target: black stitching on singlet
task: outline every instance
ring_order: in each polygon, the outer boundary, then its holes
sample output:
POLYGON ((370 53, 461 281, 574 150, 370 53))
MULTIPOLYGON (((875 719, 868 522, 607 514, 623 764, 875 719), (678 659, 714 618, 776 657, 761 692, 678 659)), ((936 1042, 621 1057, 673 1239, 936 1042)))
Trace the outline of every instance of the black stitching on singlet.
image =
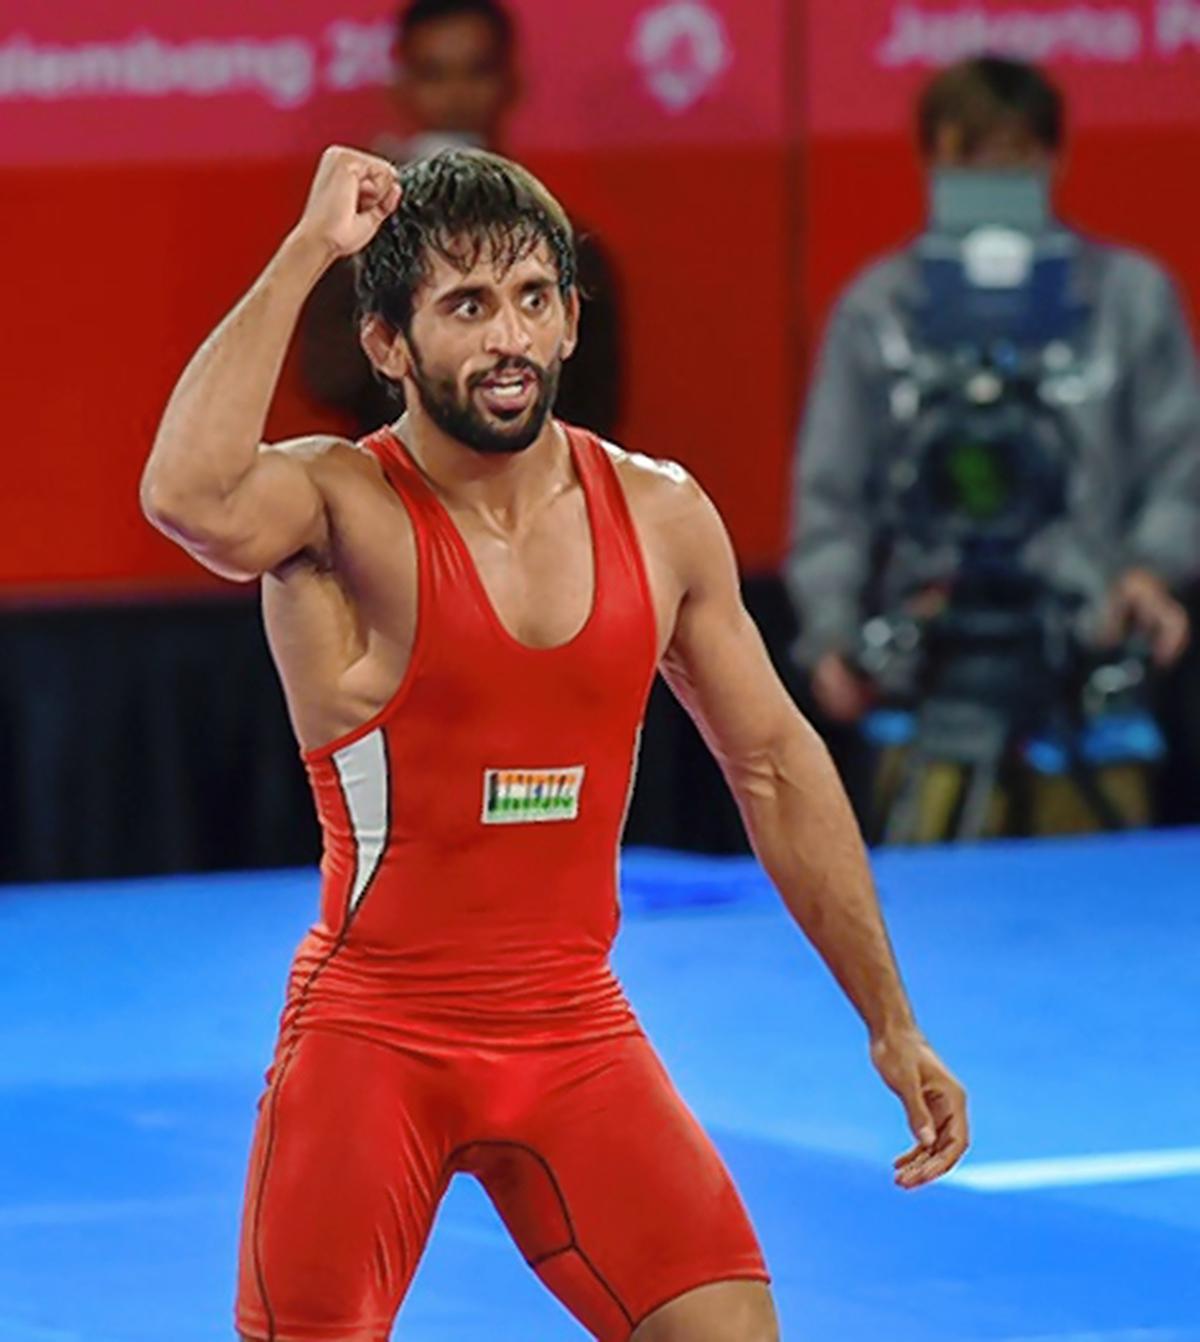
POLYGON ((570 1238, 568 1244, 534 1259, 526 1259, 527 1264, 534 1269, 549 1259, 573 1250, 616 1305, 632 1330, 633 1326, 633 1317, 618 1294, 597 1268, 580 1245, 565 1196, 547 1159, 534 1148, 524 1143, 502 1139, 485 1139, 466 1143, 454 1149, 447 1157, 443 1168, 452 1164, 457 1156, 475 1147, 488 1146, 508 1147, 523 1151, 532 1156, 543 1168, 559 1201, 570 1238))
MULTIPOLYGON (((317 979, 344 945, 354 917, 365 903, 391 841, 391 770, 386 733, 381 731, 385 759, 386 801, 385 839, 381 854, 354 910, 348 909, 336 942, 311 972, 300 991, 292 1023, 290 1040, 269 1088, 267 1144, 257 1191, 253 1216, 252 1248, 256 1281, 267 1318, 268 1328, 267 1342, 276 1342, 276 1325, 266 1289, 261 1250, 261 1219, 266 1183, 275 1142, 277 1101, 279 1091, 298 1044, 301 1018, 309 993, 317 979)), ((348 801, 335 766, 333 773, 343 802, 349 812, 348 801)), ((351 892, 358 872, 358 850, 356 845, 353 871, 349 886, 351 892)))
POLYGON ((261 1220, 265 1189, 275 1142, 276 1128, 276 1113, 278 1094, 297 1046, 299 1017, 313 983, 344 943, 349 924, 349 919, 334 945, 320 962, 315 966, 301 990, 293 1020, 292 1035, 269 1089, 267 1125, 267 1141, 256 1195, 253 1222, 252 1245, 256 1280, 268 1323, 268 1334, 266 1342, 276 1342, 276 1324, 266 1288, 261 1249, 261 1220))
POLYGON ((553 1258, 568 1252, 572 1251, 575 1247, 573 1243, 569 1243, 559 1248, 549 1251, 534 1258, 526 1260, 528 1266, 536 1270, 540 1265, 553 1258))

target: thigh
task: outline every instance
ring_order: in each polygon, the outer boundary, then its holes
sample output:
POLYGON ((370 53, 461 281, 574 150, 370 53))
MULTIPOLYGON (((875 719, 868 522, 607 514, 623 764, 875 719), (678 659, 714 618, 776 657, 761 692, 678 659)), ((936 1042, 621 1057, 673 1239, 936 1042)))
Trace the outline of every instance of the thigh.
POLYGON ((638 1326, 630 1342, 749 1342, 779 1342, 778 1322, 769 1286, 758 1281, 724 1281, 695 1288, 656 1310, 638 1326))
POLYGON ((443 1188, 443 1141, 433 1067, 376 1043, 338 1034, 308 1030, 279 1053, 260 1104, 248 1176, 241 1238, 237 1322, 243 1336, 288 1342, 384 1342, 419 1259, 443 1188))
POLYGON ((609 1342, 627 1339, 643 1320, 663 1305, 700 1285, 733 1279, 768 1280, 763 1258, 740 1197, 712 1143, 678 1095, 649 1044, 642 1037, 629 1037, 547 1055, 527 1093, 534 1098, 513 1128, 509 1145, 498 1142, 477 1171, 526 1257, 542 1279, 593 1334, 609 1342))

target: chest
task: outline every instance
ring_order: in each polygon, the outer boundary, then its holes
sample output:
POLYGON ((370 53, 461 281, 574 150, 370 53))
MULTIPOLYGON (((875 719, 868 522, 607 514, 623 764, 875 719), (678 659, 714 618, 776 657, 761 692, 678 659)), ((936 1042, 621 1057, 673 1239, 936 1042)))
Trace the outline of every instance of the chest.
POLYGON ((462 554, 464 581, 475 587, 489 613, 509 637, 530 648, 551 648, 570 642, 586 625, 595 603, 597 583, 597 548, 585 493, 579 487, 566 491, 519 526, 509 527, 504 519, 450 509, 446 516, 462 554))

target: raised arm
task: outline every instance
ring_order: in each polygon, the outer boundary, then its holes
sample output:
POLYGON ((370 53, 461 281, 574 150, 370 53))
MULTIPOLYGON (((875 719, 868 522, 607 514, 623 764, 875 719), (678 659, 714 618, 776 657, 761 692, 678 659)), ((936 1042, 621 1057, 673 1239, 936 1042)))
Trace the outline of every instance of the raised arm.
POLYGON ((667 541, 683 593, 674 633, 662 663, 663 674, 696 723, 723 770, 738 803, 754 850, 795 919, 826 963, 867 1025, 872 1059, 884 1080, 903 1102, 917 1145, 897 1160, 897 1182, 908 1188, 927 1182, 948 1171, 967 1147, 965 1094, 919 1032, 899 974, 874 891, 864 847, 846 795, 823 743, 793 704, 770 663, 760 637, 741 600, 736 565, 726 531, 713 505, 690 479, 671 487, 685 492, 674 511, 667 541))
POLYGON ((322 156, 303 215, 252 288, 195 353, 171 395, 142 478, 141 503, 149 520, 215 572, 242 581, 258 576, 306 548, 321 547, 325 538, 325 508, 310 465, 339 440, 311 439, 266 449, 260 441, 283 359, 305 299, 332 261, 363 248, 400 201, 395 169, 384 159, 334 146, 322 156))

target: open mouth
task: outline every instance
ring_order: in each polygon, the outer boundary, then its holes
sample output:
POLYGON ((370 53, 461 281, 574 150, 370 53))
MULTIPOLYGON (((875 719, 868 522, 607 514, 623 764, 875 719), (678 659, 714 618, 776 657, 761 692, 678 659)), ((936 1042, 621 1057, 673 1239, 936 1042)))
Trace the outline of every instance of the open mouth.
POLYGON ((536 401, 539 389, 538 377, 528 369, 509 369, 490 374, 477 384, 476 392, 485 409, 490 413, 502 419, 512 419, 527 411, 536 401))

